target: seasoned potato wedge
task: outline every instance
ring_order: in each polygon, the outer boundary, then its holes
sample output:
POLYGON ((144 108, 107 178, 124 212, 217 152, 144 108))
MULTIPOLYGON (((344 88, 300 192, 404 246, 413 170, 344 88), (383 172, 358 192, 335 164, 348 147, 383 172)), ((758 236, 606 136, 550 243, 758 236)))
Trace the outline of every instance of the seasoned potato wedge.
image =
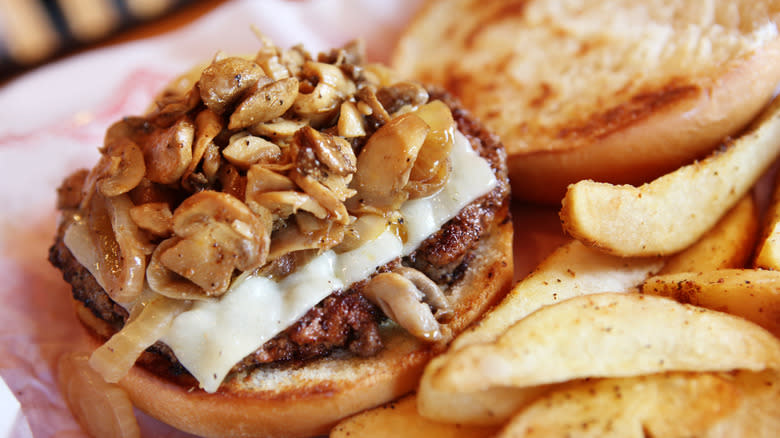
POLYGON ((761 370, 780 367, 780 340, 764 329, 746 320, 720 312, 675 302, 666 298, 640 294, 606 293, 578 297, 541 309, 510 328, 494 342, 469 346, 453 353, 447 362, 431 376, 431 384, 435 387, 455 392, 477 391, 497 387, 530 387, 589 377, 624 377, 669 371, 725 371, 737 369, 761 370))
POLYGON ((728 269, 695 273, 683 273, 660 275, 649 279, 639 287, 641 293, 670 297, 682 303, 687 303, 736 315, 749 320, 765 328, 780 338, 780 271, 775 271, 740 269, 728 269))
POLYGON ((756 253, 754 266, 758 268, 780 270, 780 171, 776 176, 772 198, 765 214, 763 228, 756 253))
POLYGON ((384 438, 406 437, 411 438, 479 438, 487 436, 492 436, 498 431, 498 427, 485 427, 464 425, 456 423, 435 422, 418 415, 415 395, 410 395, 396 401, 362 413, 341 422, 331 431, 330 438, 354 438, 361 437, 384 438))
POLYGON ((748 264, 756 241, 759 223, 758 213, 756 203, 752 195, 747 195, 740 200, 728 213, 696 242, 682 251, 672 256, 668 257, 659 274, 682 272, 697 272, 731 268, 743 268, 748 264))
POLYGON ((486 315, 477 325, 463 333, 453 342, 452 349, 458 349, 469 344, 492 341, 513 324, 540 308, 577 296, 610 291, 625 291, 641 283, 664 266, 664 260, 660 258, 625 258, 607 255, 588 247, 577 241, 570 241, 557 249, 538 265, 534 271, 514 287, 499 305, 486 315))
POLYGON ((735 374, 693 373, 668 373, 626 378, 600 379, 573 383, 538 400, 518 414, 498 436, 502 438, 515 437, 614 437, 618 438, 673 437, 711 437, 726 436, 775 437, 780 420, 777 398, 780 394, 780 382, 775 371, 757 373, 744 371, 735 374))
POLYGON ((705 233, 741 198, 746 194, 780 154, 780 99, 776 99, 746 133, 706 159, 680 168, 640 187, 602 183, 586 180, 570 185, 565 196, 560 214, 564 229, 575 238, 611 254, 626 256, 652 256, 673 254, 691 245, 705 233))

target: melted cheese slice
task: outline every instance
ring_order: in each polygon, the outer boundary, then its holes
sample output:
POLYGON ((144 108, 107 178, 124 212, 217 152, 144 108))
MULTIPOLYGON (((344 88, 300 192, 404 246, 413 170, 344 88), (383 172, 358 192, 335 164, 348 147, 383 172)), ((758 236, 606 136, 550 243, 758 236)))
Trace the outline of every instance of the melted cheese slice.
POLYGON ((456 131, 452 155, 452 171, 446 185, 437 193, 429 197, 406 202, 401 209, 407 229, 407 241, 403 242, 389 227, 376 238, 351 251, 339 254, 331 250, 325 252, 280 281, 276 282, 260 276, 243 275, 236 280, 229 290, 220 300, 196 302, 191 309, 177 316, 161 340, 170 346, 181 363, 199 382, 202 388, 208 392, 214 392, 234 365, 299 319, 320 301, 337 290, 347 288, 353 283, 368 277, 379 267, 401 256, 407 255, 414 251, 424 239, 431 235, 469 203, 493 189, 497 183, 489 164, 474 152, 465 136, 456 131))

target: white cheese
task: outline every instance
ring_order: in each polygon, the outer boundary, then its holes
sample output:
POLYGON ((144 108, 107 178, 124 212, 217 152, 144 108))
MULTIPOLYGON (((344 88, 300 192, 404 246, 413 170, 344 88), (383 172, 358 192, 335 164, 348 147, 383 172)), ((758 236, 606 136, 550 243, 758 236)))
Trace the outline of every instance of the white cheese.
POLYGON ((200 383, 201 387, 208 392, 215 392, 231 368, 239 361, 299 319, 321 300, 337 290, 347 288, 353 283, 369 276, 379 267, 398 257, 410 254, 426 238, 431 235, 469 203, 493 189, 497 182, 488 163, 473 151, 467 139, 460 132, 456 132, 452 155, 452 172, 444 188, 430 197, 406 202, 401 209, 407 231, 407 239, 405 243, 389 228, 373 240, 351 251, 340 254, 330 251, 325 252, 279 282, 256 276, 241 276, 220 300, 196 302, 192 309, 177 316, 161 340, 170 346, 181 363, 200 383))

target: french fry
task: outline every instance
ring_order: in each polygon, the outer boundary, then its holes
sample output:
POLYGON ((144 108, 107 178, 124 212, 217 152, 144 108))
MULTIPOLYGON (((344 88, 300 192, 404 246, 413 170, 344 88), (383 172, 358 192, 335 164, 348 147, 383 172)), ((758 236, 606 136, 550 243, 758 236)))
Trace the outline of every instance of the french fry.
POLYGON ((749 194, 741 199, 728 213, 696 242, 687 248, 672 256, 668 257, 659 274, 667 274, 681 272, 698 272, 732 268, 743 268, 748 264, 757 238, 759 223, 756 203, 753 196, 749 194))
POLYGON ((647 256, 670 255, 687 247, 696 241, 720 219, 754 184, 780 154, 780 99, 776 99, 747 132, 727 146, 725 150, 717 152, 702 161, 685 166, 639 187, 601 183, 585 180, 570 185, 565 196, 560 214, 565 231, 577 239, 611 254, 626 256, 647 256))
POLYGON ((472 392, 498 387, 530 387, 589 377, 624 377, 669 371, 724 371, 737 369, 760 370, 780 367, 780 340, 764 329, 742 318, 694 306, 681 304, 666 298, 639 294, 606 293, 578 297, 541 309, 513 326, 492 343, 471 345, 453 353, 445 364, 430 377, 434 387, 453 392, 472 392))
POLYGON ((756 255, 754 266, 758 268, 780 270, 780 171, 776 176, 772 198, 765 214, 765 220, 763 225, 763 229, 756 255))
POLYGON ((444 423, 431 421, 418 415, 415 395, 410 395, 396 401, 362 413, 342 421, 331 431, 330 438, 356 438, 360 437, 387 438, 403 437, 412 438, 479 438, 487 436, 493 436, 498 431, 498 427, 484 427, 464 425, 455 423, 444 423))
POLYGON ((682 273, 654 276, 639 286, 639 291, 646 294, 670 297, 677 301, 720 311, 745 318, 765 328, 776 336, 780 338, 780 271, 737 269, 728 269, 695 273, 682 273))
POLYGON ((725 436, 775 437, 778 429, 770 429, 780 423, 777 398, 779 394, 777 377, 772 370, 764 373, 740 372, 735 376, 711 373, 668 373, 626 378, 602 379, 573 383, 538 400, 517 415, 498 436, 502 438, 519 437, 548 437, 552 436, 636 438, 653 437, 702 437, 725 436))

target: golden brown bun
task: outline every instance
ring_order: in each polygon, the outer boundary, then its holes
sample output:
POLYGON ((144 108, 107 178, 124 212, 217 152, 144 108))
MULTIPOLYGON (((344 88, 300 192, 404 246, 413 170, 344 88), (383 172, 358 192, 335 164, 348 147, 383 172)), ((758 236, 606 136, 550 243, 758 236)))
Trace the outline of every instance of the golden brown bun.
MULTIPOLYGON (((385 347, 377 356, 363 358, 352 356, 324 358, 296 368, 259 369, 248 375, 236 375, 226 381, 217 393, 211 394, 187 385, 181 386, 136 365, 120 383, 136 406, 150 415, 181 430, 208 437, 297 437, 324 434, 341 418, 394 399, 415 389, 424 366, 442 345, 423 344, 399 328, 389 325, 382 328, 385 347)), ((443 329, 447 342, 502 297, 510 286, 512 279, 512 225, 506 207, 497 213, 496 228, 481 240, 466 274, 453 290, 453 296, 457 298, 454 308, 454 317, 443 329)), ((82 321, 97 334, 104 333, 105 324, 82 307, 78 314, 82 321)))
POLYGON ((559 203, 568 184, 585 178, 616 183, 642 183, 709 153, 723 138, 739 131, 768 103, 780 81, 780 39, 776 28, 780 9, 779 1, 661 0, 644 1, 592 0, 569 3, 558 0, 501 1, 460 0, 431 2, 416 17, 397 45, 392 64, 400 74, 447 87, 506 144, 513 195, 517 198, 547 203, 559 203))

